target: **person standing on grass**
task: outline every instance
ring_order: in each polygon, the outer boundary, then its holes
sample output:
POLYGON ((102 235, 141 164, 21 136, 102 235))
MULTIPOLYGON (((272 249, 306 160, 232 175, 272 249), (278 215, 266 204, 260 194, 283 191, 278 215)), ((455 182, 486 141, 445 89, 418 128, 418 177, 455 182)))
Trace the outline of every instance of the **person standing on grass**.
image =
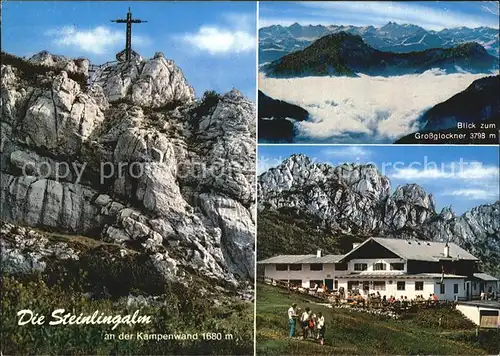
POLYGON ((314 331, 316 323, 315 321, 316 319, 316 315, 311 311, 309 312, 308 329, 308 337, 314 339, 315 335, 314 331))
POLYGON ((289 337, 291 338, 295 336, 295 332, 296 326, 295 327, 297 315, 296 312, 297 304, 295 303, 293 303, 291 307, 288 309, 289 329, 289 337))
POLYGON ((304 312, 302 313, 300 321, 301 321, 301 326, 303 334, 303 339, 307 339, 309 326, 308 327, 308 323, 310 316, 310 308, 308 307, 306 307, 304 312))
POLYGON ((317 316, 317 320, 318 338, 319 340, 321 345, 324 345, 325 329, 325 319, 321 312, 319 312, 317 316))

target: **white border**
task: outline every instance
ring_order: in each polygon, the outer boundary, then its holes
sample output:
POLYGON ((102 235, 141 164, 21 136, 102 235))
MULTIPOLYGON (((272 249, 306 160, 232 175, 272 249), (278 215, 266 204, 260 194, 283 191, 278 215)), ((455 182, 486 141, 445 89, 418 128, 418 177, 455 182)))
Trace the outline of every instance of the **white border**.
POLYGON ((253 315, 254 329, 254 342, 253 355, 257 355, 256 335, 257 335, 256 315, 257 311, 257 258, 258 236, 257 232, 258 228, 258 189, 258 163, 259 159, 258 154, 259 154, 258 123, 258 81, 259 69, 258 62, 259 44, 259 1, 256 1, 256 18, 255 27, 256 34, 255 39, 256 43, 255 52, 255 121, 255 186, 255 201, 254 212, 255 219, 254 223, 255 227, 254 240, 254 311, 253 315))

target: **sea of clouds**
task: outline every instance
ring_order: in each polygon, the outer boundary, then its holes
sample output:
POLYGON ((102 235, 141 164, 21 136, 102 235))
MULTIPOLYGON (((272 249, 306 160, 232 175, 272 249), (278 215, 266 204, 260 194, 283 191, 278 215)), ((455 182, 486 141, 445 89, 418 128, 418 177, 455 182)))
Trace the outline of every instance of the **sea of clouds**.
POLYGON ((362 75, 356 78, 344 77, 312 77, 285 79, 266 78, 262 72, 259 77, 259 89, 272 98, 282 100, 301 106, 310 113, 310 120, 296 123, 298 133, 295 142, 362 143, 391 143, 403 136, 419 130, 418 118, 426 111, 435 105, 448 99, 466 88, 475 80, 488 75, 464 73, 447 74, 439 70, 431 70, 424 73, 390 77, 373 77, 362 75))

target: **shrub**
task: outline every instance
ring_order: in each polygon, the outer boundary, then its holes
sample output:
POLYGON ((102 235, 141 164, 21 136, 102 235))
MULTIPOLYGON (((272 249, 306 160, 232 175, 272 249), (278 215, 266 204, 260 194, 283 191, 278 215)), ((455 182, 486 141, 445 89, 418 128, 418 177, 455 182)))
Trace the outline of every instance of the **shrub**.
POLYGON ((221 98, 221 95, 216 92, 217 91, 211 90, 206 90, 201 98, 201 102, 193 111, 196 115, 199 118, 209 114, 210 110, 217 105, 221 98))

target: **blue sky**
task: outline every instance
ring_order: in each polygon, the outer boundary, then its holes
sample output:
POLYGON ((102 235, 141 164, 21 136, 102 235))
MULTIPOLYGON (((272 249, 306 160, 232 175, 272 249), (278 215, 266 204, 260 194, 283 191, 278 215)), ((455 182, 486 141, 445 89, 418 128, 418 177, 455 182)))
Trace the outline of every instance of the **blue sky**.
POLYGON ((259 9, 259 27, 264 27, 274 24, 288 26, 297 21, 302 25, 315 24, 332 25, 330 24, 363 26, 368 25, 380 26, 392 21, 402 24, 409 23, 421 26, 429 30, 440 30, 444 28, 448 28, 464 26, 469 27, 479 27, 483 26, 499 28, 499 8, 498 1, 469 1, 465 2, 449 1, 437 1, 421 2, 417 1, 393 2, 332 1, 330 2, 261 2, 259 9))
POLYGON ((385 175, 390 178, 392 191, 399 185, 410 183, 420 184, 428 192, 435 196, 436 208, 439 212, 443 207, 451 205, 456 214, 460 214, 478 205, 494 202, 499 199, 499 148, 494 146, 326 146, 276 145, 264 146, 260 145, 258 149, 258 172, 262 173, 271 167, 277 166, 281 161, 293 154, 302 153, 310 157, 316 162, 325 162, 336 166, 345 162, 360 164, 373 163, 385 175))
POLYGON ((195 88, 197 96, 201 96, 205 90, 213 89, 219 92, 227 92, 234 87, 253 100, 255 99, 256 37, 256 2, 76 2, 17 2, 7 1, 2 3, 2 50, 21 56, 31 55, 43 50, 72 57, 86 57, 96 64, 115 59, 115 54, 124 48, 125 38, 125 24, 110 23, 111 19, 124 18, 130 5, 134 17, 149 21, 148 23, 133 25, 133 33, 132 48, 144 57, 152 57, 156 51, 163 52, 167 58, 172 59, 181 67, 189 83, 195 88))

